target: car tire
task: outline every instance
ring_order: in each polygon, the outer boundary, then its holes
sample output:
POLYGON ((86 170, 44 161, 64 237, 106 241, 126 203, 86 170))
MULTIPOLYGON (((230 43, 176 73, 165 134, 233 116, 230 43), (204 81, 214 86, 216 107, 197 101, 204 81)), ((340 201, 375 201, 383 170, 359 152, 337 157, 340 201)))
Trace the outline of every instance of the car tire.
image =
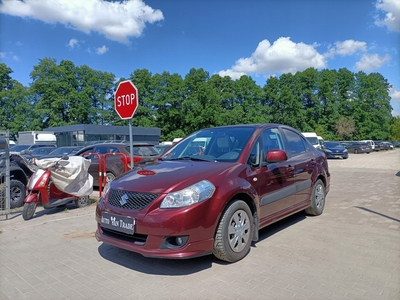
MULTIPOLYGON (((20 207, 24 204, 24 200, 26 195, 26 188, 24 184, 20 181, 15 179, 11 179, 13 180, 10 180, 10 209, 20 207)), ((4 199, 1 204, 3 208, 5 206, 6 190, 6 186, 4 182, 3 184, 0 185, 0 199, 4 199)))
POLYGON ((113 173, 109 172, 107 172, 106 175, 106 184, 114 180, 116 177, 113 173))
POLYGON ((325 190, 325 186, 322 180, 318 179, 315 183, 313 189, 311 197, 311 202, 310 207, 309 207, 305 210, 307 214, 316 216, 322 214, 325 204, 325 198, 326 194, 325 190))
POLYGON ((75 206, 78 208, 82 208, 87 206, 89 202, 89 196, 82 196, 84 197, 79 197, 78 199, 74 201, 75 206))
POLYGON ((214 256, 221 260, 229 262, 235 262, 244 258, 249 252, 252 241, 254 225, 250 208, 243 200, 234 200, 224 211, 218 225, 215 235, 213 252, 214 256))

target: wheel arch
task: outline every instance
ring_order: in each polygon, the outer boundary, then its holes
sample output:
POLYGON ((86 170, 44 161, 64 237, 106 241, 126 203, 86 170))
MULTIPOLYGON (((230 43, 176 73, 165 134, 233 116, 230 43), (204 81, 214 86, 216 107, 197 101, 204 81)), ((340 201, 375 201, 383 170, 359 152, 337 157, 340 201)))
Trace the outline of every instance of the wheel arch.
POLYGON ((220 213, 217 220, 216 219, 214 230, 214 237, 217 232, 219 223, 222 217, 226 210, 234 201, 241 200, 245 202, 248 206, 252 214, 254 225, 253 241, 255 237, 256 241, 258 240, 258 219, 259 211, 254 199, 248 194, 244 192, 240 192, 238 193, 233 194, 235 195, 230 196, 229 200, 225 202, 224 206, 221 208, 220 213))
POLYGON ((26 185, 28 181, 28 177, 26 175, 22 170, 11 170, 10 175, 10 177, 11 181, 13 179, 17 180, 21 182, 25 185, 26 185))

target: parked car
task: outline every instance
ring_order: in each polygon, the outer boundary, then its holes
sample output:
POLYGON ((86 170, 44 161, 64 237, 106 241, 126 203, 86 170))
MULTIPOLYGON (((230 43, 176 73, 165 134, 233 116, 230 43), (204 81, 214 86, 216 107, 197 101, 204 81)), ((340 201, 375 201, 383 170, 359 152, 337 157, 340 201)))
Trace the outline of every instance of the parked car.
POLYGON ((51 152, 46 155, 45 155, 40 158, 60 158, 64 156, 65 155, 73 155, 83 148, 83 146, 63 146, 53 149, 51 152))
POLYGON ((377 152, 381 150, 384 150, 385 146, 382 142, 378 141, 374 141, 375 145, 374 151, 378 151, 377 152))
POLYGON ((327 158, 340 158, 347 159, 348 157, 348 151, 344 145, 339 142, 326 141, 323 146, 322 151, 326 153, 327 158))
POLYGON ((399 148, 400 146, 400 141, 396 141, 392 143, 395 148, 399 148))
POLYGON ((384 150, 393 150, 394 148, 393 144, 391 142, 383 141, 382 143, 384 147, 384 150))
POLYGON ((349 153, 359 154, 363 153, 367 153, 368 154, 372 151, 371 147, 368 143, 360 142, 349 142, 345 144, 345 146, 349 153))
POLYGON ((330 186, 330 175, 325 154, 317 149, 298 131, 288 126, 276 124, 257 124, 255 125, 236 125, 203 129, 191 134, 168 150, 156 160, 126 173, 107 184, 97 206, 95 215, 97 223, 96 239, 105 243, 150 257, 167 258, 189 258, 213 253, 217 258, 229 262, 235 262, 243 258, 248 254, 252 243, 258 241, 260 229, 283 218, 303 210, 312 215, 320 215, 324 210, 325 198, 330 186), (203 148, 192 143, 198 138, 207 138, 208 142, 201 153, 193 150, 203 148))
POLYGON ((362 140, 359 142, 364 142, 368 144, 371 148, 373 151, 378 151, 380 150, 375 148, 376 144, 375 146, 375 141, 371 140, 362 140))
MULTIPOLYGON (((14 208, 22 206, 26 195, 26 186, 29 179, 34 171, 33 167, 29 163, 22 155, 17 152, 10 152, 9 161, 10 159, 10 208, 14 208)), ((2 208, 5 208, 6 186, 6 154, 1 152, 0 157, 0 198, 1 202, 0 204, 2 208)))
POLYGON ((160 154, 164 153, 165 151, 171 147, 171 145, 166 145, 158 144, 160 145, 155 145, 154 147, 158 152, 160 154))
POLYGON ((18 152, 20 153, 25 150, 32 150, 36 148, 43 147, 51 147, 56 148, 58 147, 54 144, 20 144, 10 147, 9 151, 12 152, 18 152))
MULTIPOLYGON (((89 172, 93 177, 94 186, 99 186, 99 172, 104 170, 103 164, 100 169, 99 155, 102 161, 106 159, 106 170, 105 174, 106 182, 112 181, 115 178, 125 172, 130 168, 130 148, 129 144, 123 143, 100 143, 85 147, 76 152, 75 155, 85 155, 86 158, 91 159, 91 164, 89 168, 89 172)), ((146 143, 133 143, 133 160, 135 165, 142 164, 155 160, 159 153, 154 147, 154 145, 146 143)))
POLYGON ((58 148, 50 147, 37 147, 39 148, 34 148, 30 150, 25 150, 20 153, 28 160, 28 161, 34 158, 39 159, 43 156, 48 154, 58 148))

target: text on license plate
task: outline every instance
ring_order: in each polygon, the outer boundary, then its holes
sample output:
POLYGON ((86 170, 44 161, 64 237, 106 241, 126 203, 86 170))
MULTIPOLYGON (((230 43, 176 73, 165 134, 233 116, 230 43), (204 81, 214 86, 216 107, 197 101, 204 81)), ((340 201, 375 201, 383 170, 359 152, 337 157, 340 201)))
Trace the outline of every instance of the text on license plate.
POLYGON ((107 212, 103 212, 101 218, 101 226, 115 231, 122 232, 124 233, 133 235, 135 230, 135 219, 131 217, 112 214, 107 212))

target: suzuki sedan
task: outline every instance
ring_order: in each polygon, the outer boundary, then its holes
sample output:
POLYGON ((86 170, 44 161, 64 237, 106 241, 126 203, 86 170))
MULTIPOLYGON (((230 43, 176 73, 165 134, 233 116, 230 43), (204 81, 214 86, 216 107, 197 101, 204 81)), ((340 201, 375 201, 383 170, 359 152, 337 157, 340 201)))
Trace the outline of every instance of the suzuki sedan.
POLYGON ((330 185, 330 175, 325 154, 315 148, 296 130, 288 126, 277 124, 255 124, 226 126, 200 130, 188 136, 168 150, 155 161, 138 167, 126 173, 107 184, 103 197, 99 200, 95 213, 97 224, 96 238, 99 241, 149 257, 166 258, 189 258, 213 253, 217 258, 229 262, 235 262, 245 257, 250 250, 251 244, 258 240, 260 229, 283 218, 303 210, 312 215, 319 215, 323 212, 325 201, 330 185), (197 146, 197 140, 205 141, 202 147, 197 146))

